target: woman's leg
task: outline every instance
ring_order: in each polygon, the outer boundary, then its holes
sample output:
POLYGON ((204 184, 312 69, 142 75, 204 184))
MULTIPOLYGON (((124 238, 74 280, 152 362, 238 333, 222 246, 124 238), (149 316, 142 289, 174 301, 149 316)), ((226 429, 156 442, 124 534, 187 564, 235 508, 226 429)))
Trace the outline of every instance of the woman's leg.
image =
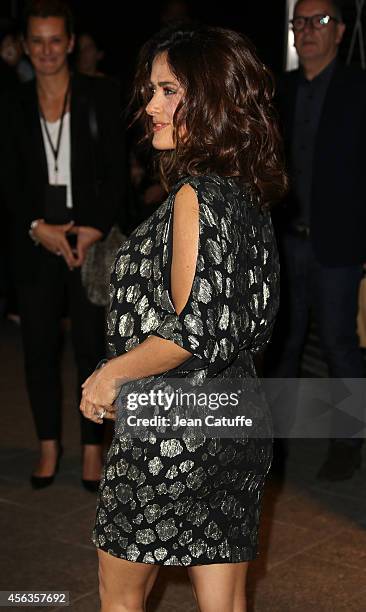
POLYGON ((58 440, 51 439, 49 440, 40 440, 40 454, 38 462, 35 468, 32 473, 33 476, 40 477, 46 477, 53 476, 56 469, 58 456, 60 448, 60 444, 58 440))
POLYGON ((82 444, 82 463, 83 467, 82 474, 82 478, 86 480, 98 480, 100 479, 103 462, 103 448, 101 444, 82 444))
POLYGON ((27 388, 30 403, 40 444, 40 457, 33 474, 42 477, 51 476, 55 469, 61 436, 61 398, 62 400, 60 369, 60 321, 63 299, 63 274, 56 256, 54 262, 51 257, 44 253, 42 268, 34 282, 18 286, 19 311, 21 315, 22 323, 21 327, 27 388))
POLYGON ((200 612, 246 612, 246 580, 248 565, 248 561, 243 563, 221 564, 217 564, 188 567, 188 574, 191 581, 192 589, 198 605, 200 612))
POLYGON ((160 566, 151 564, 133 562, 117 558, 103 551, 98 550, 99 566, 99 589, 101 601, 101 612, 144 612, 146 609, 146 601, 158 574, 160 566))

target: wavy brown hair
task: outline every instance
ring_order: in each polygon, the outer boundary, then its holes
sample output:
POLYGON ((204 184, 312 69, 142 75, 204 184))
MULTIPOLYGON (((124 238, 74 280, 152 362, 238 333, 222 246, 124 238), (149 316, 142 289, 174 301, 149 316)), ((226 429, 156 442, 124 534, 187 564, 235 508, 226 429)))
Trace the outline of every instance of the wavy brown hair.
POLYGON ((168 189, 181 177, 187 175, 217 174, 223 176, 238 176, 251 186, 261 205, 267 206, 280 199, 287 190, 287 177, 285 173, 281 139, 273 106, 274 82, 270 72, 258 58, 251 42, 239 33, 221 28, 207 27, 176 26, 162 31, 146 43, 140 53, 136 75, 132 104, 136 103, 140 106, 133 119, 143 121, 146 141, 152 139, 152 119, 144 112, 150 97, 150 77, 153 59, 162 53, 166 53, 169 67, 184 90, 183 98, 178 105, 173 118, 175 149, 158 153, 159 168, 162 182, 168 189))

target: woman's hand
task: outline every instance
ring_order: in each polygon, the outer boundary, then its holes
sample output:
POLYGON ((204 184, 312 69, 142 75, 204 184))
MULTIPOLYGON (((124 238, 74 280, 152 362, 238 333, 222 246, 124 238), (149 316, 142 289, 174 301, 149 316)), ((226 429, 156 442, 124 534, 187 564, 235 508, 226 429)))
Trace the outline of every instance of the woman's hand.
POLYGON ((70 233, 77 234, 77 240, 76 253, 78 266, 81 266, 84 262, 87 252, 91 245, 98 241, 103 237, 103 233, 99 230, 95 228, 86 226, 74 226, 70 233))
POLYGON ((97 423, 102 423, 104 418, 115 420, 115 408, 113 404, 119 392, 121 385, 110 373, 107 365, 102 368, 95 371, 82 385, 82 397, 80 405, 80 409, 85 417, 97 423), (98 415, 104 414, 102 418, 98 415))
POLYGON ((57 255, 63 256, 69 268, 72 269, 78 266, 79 264, 73 253, 66 236, 73 228, 74 222, 72 221, 67 224, 61 225, 53 225, 43 222, 39 223, 33 231, 33 235, 41 245, 49 251, 57 255))

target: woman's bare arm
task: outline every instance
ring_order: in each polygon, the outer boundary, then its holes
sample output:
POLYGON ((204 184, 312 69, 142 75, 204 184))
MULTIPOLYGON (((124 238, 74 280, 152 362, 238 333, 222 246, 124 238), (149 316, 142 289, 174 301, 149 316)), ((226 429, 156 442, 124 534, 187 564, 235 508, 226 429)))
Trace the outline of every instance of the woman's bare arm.
MULTIPOLYGON (((199 207, 196 194, 190 185, 184 185, 177 194, 174 206, 173 237, 173 249, 171 273, 171 296, 177 315, 182 311, 189 297, 195 272, 198 251, 199 217, 199 207)), ((191 353, 172 342, 156 336, 150 336, 142 343, 127 353, 112 360, 109 365, 109 371, 117 377, 119 372, 124 379, 132 380, 160 373, 178 366, 190 357, 191 353)))
MULTIPOLYGON (((111 406, 122 384, 134 380, 162 373, 178 366, 190 357, 191 353, 171 341, 152 335, 140 344, 126 353, 109 361, 103 368, 92 375, 83 385, 83 397, 89 406, 92 405, 96 408, 111 406)), ((188 185, 184 185, 177 194, 174 205, 173 248, 171 275, 171 296, 177 315, 182 311, 189 297, 195 272, 197 259, 199 231, 199 207, 197 197, 193 189, 188 185)))

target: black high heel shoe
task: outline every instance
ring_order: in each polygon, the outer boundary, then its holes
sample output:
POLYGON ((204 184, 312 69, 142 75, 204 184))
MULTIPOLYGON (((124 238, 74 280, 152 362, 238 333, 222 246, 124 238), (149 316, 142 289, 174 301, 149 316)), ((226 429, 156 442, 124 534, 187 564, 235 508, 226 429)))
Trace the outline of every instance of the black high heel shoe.
POLYGON ((40 476, 36 476, 32 474, 30 478, 31 485, 33 489, 40 489, 45 488, 49 486, 53 483, 55 477, 59 470, 60 460, 63 454, 63 446, 60 444, 56 462, 55 471, 53 475, 44 477, 40 476))
POLYGON ((83 479, 81 479, 83 487, 88 491, 94 493, 98 492, 100 481, 101 480, 90 480, 81 478, 83 479))

